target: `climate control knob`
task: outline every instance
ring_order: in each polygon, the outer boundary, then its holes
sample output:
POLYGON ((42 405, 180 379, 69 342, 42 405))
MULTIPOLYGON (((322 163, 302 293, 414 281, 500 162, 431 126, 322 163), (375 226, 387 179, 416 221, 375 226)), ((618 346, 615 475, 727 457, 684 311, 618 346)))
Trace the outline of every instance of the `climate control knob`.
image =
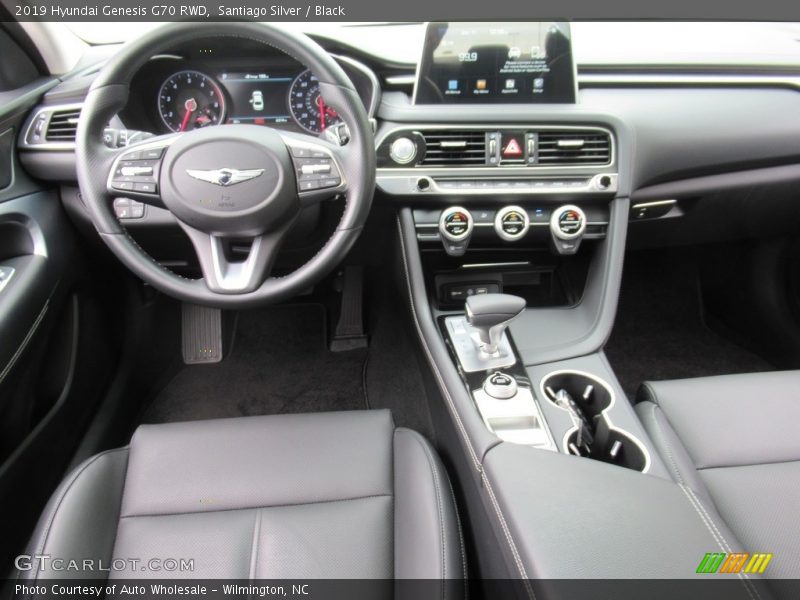
POLYGON ((555 251, 559 254, 576 254, 586 229, 587 222, 585 213, 580 207, 573 205, 565 205, 556 209, 552 214, 550 221, 551 238, 555 251))
POLYGON ((413 161, 417 153, 417 148, 415 143, 410 139, 406 137, 400 137, 392 142, 389 151, 390 157, 396 164, 407 164, 413 161))
POLYGON ((518 206, 507 206, 500 210, 495 217, 494 228, 498 236, 502 239, 508 241, 515 241, 524 238, 528 232, 530 225, 529 217, 526 210, 518 206))
POLYGON ((460 256, 464 254, 467 248, 472 232, 474 224, 473 217, 467 209, 456 206, 447 209, 442 212, 439 222, 439 230, 446 252, 452 256, 460 256))

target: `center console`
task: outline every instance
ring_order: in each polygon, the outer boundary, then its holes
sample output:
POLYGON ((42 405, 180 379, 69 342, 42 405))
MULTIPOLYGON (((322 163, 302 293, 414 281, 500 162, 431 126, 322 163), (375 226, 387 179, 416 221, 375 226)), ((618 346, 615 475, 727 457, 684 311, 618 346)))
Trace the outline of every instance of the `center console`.
POLYGON ((442 371, 453 369, 458 382, 447 390, 451 396, 465 394, 461 413, 472 412, 482 432, 474 437, 480 447, 501 441, 577 457, 668 478, 601 351, 610 331, 616 309, 628 216, 628 131, 612 114, 577 124, 580 114, 572 111, 559 123, 554 115, 538 123, 478 125, 385 124, 378 134, 378 190, 401 204, 400 219, 405 264, 419 320, 431 318, 436 337, 432 345, 442 344, 445 353, 432 357, 442 371))
POLYGON ((566 49, 569 30, 551 23, 535 28, 515 24, 486 31, 481 25, 430 24, 418 77, 416 98, 393 92, 384 93, 376 135, 378 196, 397 204, 401 285, 408 295, 414 326, 430 369, 429 391, 443 400, 431 406, 440 446, 461 480, 466 503, 483 505, 484 511, 467 510, 472 534, 481 539, 477 556, 482 575, 499 578, 628 577, 634 563, 640 577, 690 577, 696 566, 695 556, 715 544, 692 502, 670 476, 602 352, 616 314, 630 208, 633 133, 611 107, 601 112, 583 107, 563 91, 573 83, 547 59, 566 49), (644 561, 654 539, 673 561, 644 561), (525 103, 508 102, 516 90, 526 95, 525 103))

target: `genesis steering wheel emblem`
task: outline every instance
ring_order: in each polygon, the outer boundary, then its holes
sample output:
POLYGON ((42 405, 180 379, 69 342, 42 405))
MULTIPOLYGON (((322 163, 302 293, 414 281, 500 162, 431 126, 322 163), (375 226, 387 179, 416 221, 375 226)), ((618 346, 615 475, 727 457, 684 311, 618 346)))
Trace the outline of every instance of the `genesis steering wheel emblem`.
POLYGON ((186 173, 193 178, 210 183, 222 186, 228 186, 233 185, 253 179, 260 176, 264 173, 265 169, 249 169, 243 170, 228 168, 220 168, 222 169, 202 170, 186 169, 186 173))

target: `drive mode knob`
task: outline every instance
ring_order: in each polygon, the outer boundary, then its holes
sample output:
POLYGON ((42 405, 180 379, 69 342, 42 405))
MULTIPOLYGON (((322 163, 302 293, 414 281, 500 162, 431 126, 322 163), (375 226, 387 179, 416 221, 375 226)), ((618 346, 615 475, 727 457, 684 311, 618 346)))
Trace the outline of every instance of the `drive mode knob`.
POLYGON ((485 393, 494 398, 503 400, 511 398, 515 396, 518 388, 516 380, 511 376, 498 371, 488 377, 485 381, 483 387, 485 393))
POLYGON ((416 144, 410 139, 405 137, 401 137, 392 142, 390 149, 390 157, 395 163, 402 164, 408 164, 415 159, 417 152, 416 144))
POLYGON ((494 224, 495 231, 500 238, 507 241, 515 241, 525 237, 529 229, 530 223, 527 211, 518 206, 507 206, 499 211, 496 216, 494 224))

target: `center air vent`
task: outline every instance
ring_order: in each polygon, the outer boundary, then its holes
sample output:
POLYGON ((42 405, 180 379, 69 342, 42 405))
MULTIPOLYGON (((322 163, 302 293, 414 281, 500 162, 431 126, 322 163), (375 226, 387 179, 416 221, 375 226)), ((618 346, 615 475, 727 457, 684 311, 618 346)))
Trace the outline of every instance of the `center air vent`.
POLYGON ((74 142, 76 137, 76 132, 81 109, 72 109, 70 110, 58 110, 53 112, 49 121, 46 127, 45 140, 48 142, 74 142))
POLYGON ((424 159, 418 164, 425 166, 441 166, 445 167, 458 166, 477 166, 486 164, 486 135, 483 131, 475 130, 434 130, 421 132, 424 138, 426 150, 424 159))
POLYGON ((538 133, 538 164, 543 165, 604 165, 609 164, 611 159, 610 138, 608 134, 600 131, 583 130, 543 130, 538 133))

